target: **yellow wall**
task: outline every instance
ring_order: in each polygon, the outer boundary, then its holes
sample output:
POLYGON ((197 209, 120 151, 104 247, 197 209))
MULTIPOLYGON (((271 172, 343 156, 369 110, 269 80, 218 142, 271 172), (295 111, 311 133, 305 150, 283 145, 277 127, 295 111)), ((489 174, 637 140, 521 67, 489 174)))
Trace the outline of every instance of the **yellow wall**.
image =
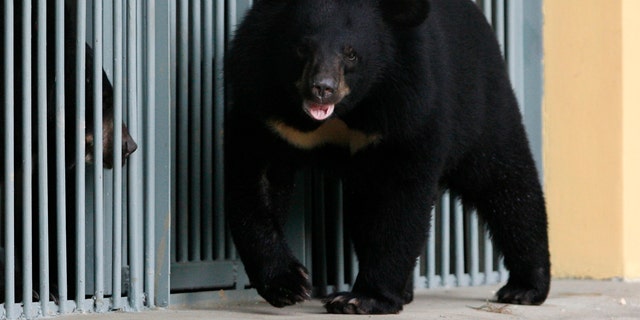
POLYGON ((624 192, 623 214, 624 235, 625 277, 640 277, 640 0, 624 0, 622 8, 623 48, 623 149, 623 186, 624 192))
POLYGON ((631 21, 640 18, 639 0, 546 0, 544 4, 545 83, 543 108, 545 184, 549 215, 553 276, 606 278, 615 277, 640 278, 640 177, 639 118, 640 88, 638 22, 631 21))

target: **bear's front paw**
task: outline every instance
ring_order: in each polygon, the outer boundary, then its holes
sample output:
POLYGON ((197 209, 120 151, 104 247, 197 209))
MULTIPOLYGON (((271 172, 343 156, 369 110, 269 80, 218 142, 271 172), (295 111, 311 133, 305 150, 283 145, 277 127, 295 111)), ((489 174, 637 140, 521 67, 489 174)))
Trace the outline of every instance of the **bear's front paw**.
POLYGON ((497 296, 497 301, 501 303, 517 304, 526 305, 539 305, 543 303, 546 299, 548 293, 548 289, 544 289, 534 288, 509 283, 498 291, 497 296))
POLYGON ((297 263, 291 263, 287 268, 275 269, 268 273, 267 280, 262 284, 257 285, 257 290, 259 294, 273 306, 280 308, 310 299, 311 291, 311 284, 309 278, 308 272, 305 267, 297 263))
POLYGON ((322 300, 327 311, 327 312, 335 314, 398 314, 402 309, 402 305, 390 302, 383 301, 366 296, 361 294, 348 292, 338 292, 340 293, 335 293, 322 300))

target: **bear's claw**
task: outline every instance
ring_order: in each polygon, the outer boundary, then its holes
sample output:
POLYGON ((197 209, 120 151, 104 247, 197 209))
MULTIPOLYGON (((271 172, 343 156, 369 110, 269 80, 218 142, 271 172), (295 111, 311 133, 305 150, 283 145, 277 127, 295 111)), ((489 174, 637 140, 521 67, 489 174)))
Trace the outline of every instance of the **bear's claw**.
POLYGON ((398 314, 402 309, 402 305, 379 300, 356 293, 348 292, 341 292, 330 295, 322 300, 327 312, 335 314, 398 314))
POLYGON ((311 285, 308 273, 304 267, 300 265, 293 265, 287 270, 282 270, 275 272, 276 276, 272 277, 269 282, 257 287, 258 291, 263 298, 273 306, 280 308, 302 302, 311 298, 311 285))

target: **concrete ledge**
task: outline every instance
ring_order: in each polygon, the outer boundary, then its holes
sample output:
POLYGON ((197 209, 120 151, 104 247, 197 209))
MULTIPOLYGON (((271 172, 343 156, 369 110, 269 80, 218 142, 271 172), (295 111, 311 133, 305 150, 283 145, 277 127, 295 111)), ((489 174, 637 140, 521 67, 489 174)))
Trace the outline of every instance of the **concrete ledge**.
MULTIPOLYGON (((531 319, 640 319, 640 283, 629 283, 617 281, 565 280, 555 280, 552 284, 552 289, 549 299, 541 306, 526 306, 498 304, 490 302, 499 286, 492 286, 427 290, 421 290, 416 293, 414 302, 406 306, 402 314, 371 317, 380 319, 531 319)), ((223 297, 208 305, 201 301, 190 307, 183 306, 135 313, 116 313, 62 316, 58 319, 67 320, 126 320, 157 320, 166 319, 189 320, 216 319, 271 319, 276 320, 287 319, 345 319, 349 316, 333 315, 326 314, 319 300, 315 300, 299 305, 281 309, 273 308, 261 300, 253 300, 237 301, 223 297)), ((369 317, 351 316, 355 320, 369 317)))

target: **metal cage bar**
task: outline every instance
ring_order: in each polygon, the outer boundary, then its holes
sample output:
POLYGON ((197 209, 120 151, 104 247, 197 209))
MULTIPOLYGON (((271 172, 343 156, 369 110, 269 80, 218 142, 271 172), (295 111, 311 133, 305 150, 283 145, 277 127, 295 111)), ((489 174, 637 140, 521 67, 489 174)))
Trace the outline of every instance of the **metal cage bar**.
POLYGON ((189 144, 188 139, 189 135, 188 94, 188 50, 189 46, 188 39, 189 30, 188 25, 188 6, 189 2, 186 0, 178 0, 178 10, 179 20, 178 27, 179 41, 177 50, 178 52, 178 82, 177 113, 178 121, 177 125, 178 129, 178 150, 176 162, 177 170, 177 211, 185 214, 178 215, 176 230, 177 252, 176 254, 178 262, 185 262, 189 260, 189 241, 194 239, 189 239, 189 214, 189 201, 191 198, 188 191, 189 185, 189 144))
POLYGON ((57 237, 57 252, 58 276, 57 274, 60 308, 60 312, 65 313, 70 311, 67 301, 68 297, 67 282, 67 245, 66 214, 67 210, 66 197, 66 169, 65 142, 65 92, 63 84, 65 83, 65 66, 64 59, 65 49, 64 38, 65 34, 64 25, 64 1, 60 0, 56 0, 55 5, 55 76, 56 80, 55 91, 55 134, 56 170, 55 174, 56 194, 56 207, 57 223, 56 227, 57 237))
POLYGON ((468 218, 468 226, 466 229, 468 233, 469 237, 469 242, 468 240, 469 247, 470 281, 470 285, 473 286, 481 284, 480 277, 479 278, 480 273, 479 260, 480 262, 479 245, 479 223, 478 218, 476 213, 465 210, 465 213, 468 218))
POLYGON ((201 207, 202 199, 201 195, 202 179, 202 154, 201 150, 202 148, 202 72, 201 66, 202 62, 201 58, 202 36, 201 32, 202 26, 201 1, 189 1, 189 9, 185 10, 189 12, 189 24, 190 28, 188 37, 189 41, 188 53, 186 55, 189 68, 189 87, 188 98, 189 102, 185 112, 189 114, 189 141, 188 145, 189 165, 189 225, 190 226, 189 233, 190 237, 189 250, 189 255, 190 261, 201 261, 202 245, 202 230, 201 225, 203 212, 201 207))
MULTIPOLYGON (((122 191, 122 169, 118 164, 122 162, 122 152, 121 148, 114 148, 113 153, 114 160, 113 181, 113 248, 112 262, 113 266, 112 289, 112 301, 114 308, 122 308, 124 303, 122 297, 123 224, 122 191)), ((118 124, 122 123, 123 111, 123 67, 124 61, 123 44, 123 31, 124 27, 122 1, 115 1, 113 8, 113 45, 114 49, 113 58, 114 79, 113 83, 114 89, 114 124, 118 124)), ((113 135, 113 141, 122 141, 122 130, 114 130, 113 135)))
POLYGON ((86 249, 85 242, 85 217, 86 213, 85 206, 85 192, 86 188, 85 181, 86 171, 85 162, 86 106, 86 80, 85 82, 86 50, 85 42, 86 36, 86 1, 79 1, 77 9, 77 16, 76 20, 77 24, 76 45, 76 98, 75 123, 76 141, 74 142, 76 153, 75 166, 76 174, 75 186, 76 234, 76 292, 76 297, 77 309, 81 311, 85 310, 84 300, 85 292, 85 277, 86 279, 85 260, 86 249))
POLYGON ((206 261, 212 261, 214 257, 215 236, 214 229, 214 206, 215 202, 214 189, 214 148, 210 147, 215 145, 214 140, 214 96, 213 92, 214 84, 214 40, 214 22, 213 18, 214 12, 213 1, 204 1, 202 13, 202 46, 203 50, 201 62, 202 66, 202 144, 202 217, 203 254, 202 259, 206 261))
MULTIPOLYGON (((49 269, 52 257, 49 256, 49 207, 48 186, 49 182, 47 161, 48 157, 48 151, 45 143, 38 143, 37 152, 39 156, 37 161, 38 179, 38 212, 39 224, 38 228, 39 236, 39 273, 40 281, 39 286, 42 314, 47 316, 50 312, 49 303, 50 287, 50 283, 49 269)), ((46 42, 47 26, 46 19, 47 13, 46 0, 39 0, 37 11, 38 30, 37 41, 37 119, 38 126, 37 133, 38 141, 47 141, 47 127, 41 124, 47 123, 47 65, 46 42)))
POLYGON ((214 177, 214 210, 215 238, 216 246, 215 259, 225 259, 227 245, 225 229, 224 208, 224 154, 223 141, 225 105, 223 81, 223 74, 225 43, 225 27, 224 29, 225 0, 216 0, 213 15, 214 19, 214 77, 213 81, 214 87, 214 112, 213 117, 214 121, 213 126, 214 133, 213 137, 214 155, 214 169, 213 173, 214 177))
POLYGON ((33 255, 32 227, 33 221, 33 197, 32 193, 33 185, 33 157, 31 152, 32 146, 32 109, 33 105, 32 96, 32 31, 31 26, 32 14, 31 1, 27 0, 23 2, 22 23, 22 82, 22 141, 22 199, 15 199, 22 202, 22 226, 17 226, 18 228, 22 227, 22 282, 23 312, 26 317, 31 317, 33 313, 33 255))
MULTIPOLYGON (((129 286, 128 299, 130 308, 135 311, 141 310, 144 295, 143 290, 143 223, 142 206, 143 202, 142 189, 143 184, 142 173, 142 161, 141 152, 137 152, 129 156, 128 169, 128 176, 129 182, 127 190, 128 202, 128 242, 129 286)), ((126 51, 126 101, 129 129, 131 135, 140 137, 142 133, 138 91, 139 82, 137 76, 141 72, 136 68, 141 65, 138 59, 138 16, 139 4, 135 1, 126 1, 126 51)), ((122 138, 118 139, 116 134, 114 141, 122 141, 122 138)), ((114 132, 122 134, 121 129, 114 132)), ((145 149, 141 144, 138 149, 145 149)), ((120 168, 117 164, 114 168, 120 168)), ((114 122, 120 124, 122 121, 114 122)))
POLYGON ((466 278, 467 274, 465 272, 465 261, 466 263, 465 255, 468 251, 465 250, 464 231, 464 214, 462 204, 460 199, 453 199, 451 204, 453 208, 453 226, 454 232, 455 254, 454 267, 457 286, 468 286, 468 282, 466 278))
POLYGON ((15 113, 14 76, 15 71, 14 66, 15 61, 14 52, 15 47, 14 28, 14 5, 12 1, 5 2, 4 19, 4 30, 6 30, 4 37, 4 48, 6 49, 3 55, 6 67, 4 77, 5 88, 4 113, 4 164, 5 166, 3 174, 4 188, 4 209, 5 217, 4 226, 5 228, 4 233, 5 273, 4 277, 5 287, 5 305, 7 318, 15 318, 18 311, 15 302, 15 293, 14 288, 16 284, 15 279, 16 266, 15 265, 15 201, 15 182, 14 178, 15 172, 15 164, 14 160, 15 152, 14 144, 15 138, 15 128, 14 117, 15 113))
POLYGON ((147 1, 146 5, 145 54, 146 67, 144 76, 146 80, 145 93, 145 107, 146 115, 144 133, 146 145, 144 149, 145 170, 144 174, 145 200, 145 247, 144 251, 145 257, 145 284, 144 291, 147 295, 146 303, 148 307, 155 307, 155 296, 156 251, 155 235, 156 215, 156 190, 155 186, 156 182, 156 165, 155 167, 156 142, 155 127, 156 123, 155 110, 156 102, 155 96, 156 88, 156 59, 155 55, 156 41, 155 37, 156 27, 155 23, 156 15, 156 5, 155 1, 147 1))
MULTIPOLYGON (((98 147, 93 149, 94 165, 93 169, 94 181, 93 189, 94 191, 93 205, 94 215, 94 264, 95 271, 94 276, 95 287, 94 291, 95 301, 95 309, 98 311, 106 311, 108 304, 105 300, 105 252, 103 243, 105 243, 104 179, 103 168, 103 148, 98 147)), ((102 133, 103 127, 102 123, 103 99, 102 95, 103 45, 103 16, 102 18, 103 5, 102 0, 94 0, 93 5, 93 49, 94 55, 92 75, 93 89, 93 121, 94 132, 102 133)), ((102 134, 94 134, 94 145, 98 146, 102 146, 104 142, 102 134)))

